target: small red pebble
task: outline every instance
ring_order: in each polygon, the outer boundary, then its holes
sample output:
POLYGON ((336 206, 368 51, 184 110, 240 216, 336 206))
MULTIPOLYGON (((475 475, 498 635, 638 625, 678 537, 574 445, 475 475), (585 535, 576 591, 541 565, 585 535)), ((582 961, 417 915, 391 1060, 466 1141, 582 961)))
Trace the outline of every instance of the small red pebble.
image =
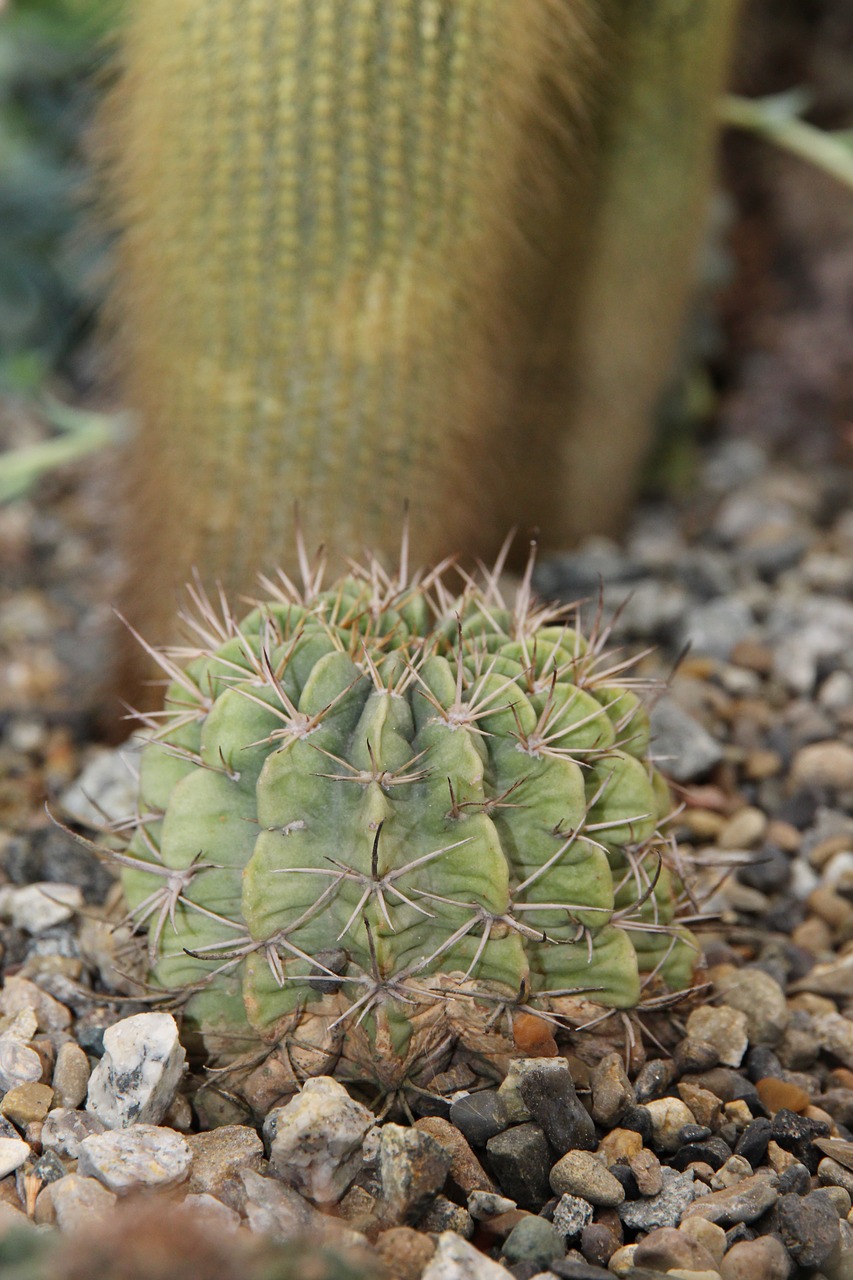
POLYGON ((513 1035, 515 1047, 522 1053, 532 1057, 549 1057, 558 1056, 558 1049, 551 1026, 541 1017, 528 1013, 518 1013, 513 1019, 513 1035))

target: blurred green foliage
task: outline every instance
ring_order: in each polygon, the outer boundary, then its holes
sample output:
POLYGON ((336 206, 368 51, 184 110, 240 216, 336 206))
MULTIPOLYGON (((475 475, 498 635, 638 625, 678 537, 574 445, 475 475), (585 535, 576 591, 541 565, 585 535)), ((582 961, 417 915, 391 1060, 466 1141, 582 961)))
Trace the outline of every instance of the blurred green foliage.
POLYGON ((62 363, 89 322, 93 309, 92 282, 100 250, 94 237, 79 229, 86 196, 86 168, 80 146, 97 91, 95 73, 105 57, 105 36, 115 18, 116 0, 5 0, 0 0, 0 381, 0 386, 28 392, 38 386, 46 373, 62 363))

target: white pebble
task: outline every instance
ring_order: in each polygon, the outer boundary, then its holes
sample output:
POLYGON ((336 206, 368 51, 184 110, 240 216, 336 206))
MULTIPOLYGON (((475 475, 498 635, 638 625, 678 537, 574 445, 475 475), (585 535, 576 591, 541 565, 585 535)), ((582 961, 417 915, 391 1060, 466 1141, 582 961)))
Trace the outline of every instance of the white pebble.
POLYGON ((264 1135, 270 1146, 270 1166, 276 1175, 319 1204, 339 1201, 360 1169, 362 1141, 374 1122, 373 1114, 363 1105, 353 1100, 342 1085, 327 1076, 307 1080, 301 1092, 284 1106, 273 1110, 264 1123, 264 1135))
POLYGON ((177 1024, 169 1013, 146 1012, 125 1019, 109 1027, 104 1035, 105 1053, 92 1073, 89 1083, 86 1108, 101 1119, 109 1129, 120 1129, 136 1123, 155 1125, 162 1120, 173 1100, 186 1067, 185 1052, 179 1041, 177 1024))
POLYGON ((139 1123, 131 1128, 92 1135, 79 1144, 78 1173, 95 1178, 115 1194, 124 1195, 141 1188, 165 1189, 179 1184, 188 1177, 192 1161, 190 1149, 184 1138, 172 1130, 139 1123))
POLYGON ((0 1136, 0 1180, 17 1169, 30 1157, 31 1151, 29 1144, 20 1139, 0 1136))
POLYGON ((7 908, 13 926, 24 930, 35 935, 68 920, 83 906, 82 892, 78 886, 51 882, 41 882, 28 885, 13 891, 9 896, 7 908))
POLYGON ((493 1261, 453 1231, 443 1231, 438 1238, 436 1251, 423 1273, 422 1280, 506 1280, 507 1272, 504 1267, 493 1261))

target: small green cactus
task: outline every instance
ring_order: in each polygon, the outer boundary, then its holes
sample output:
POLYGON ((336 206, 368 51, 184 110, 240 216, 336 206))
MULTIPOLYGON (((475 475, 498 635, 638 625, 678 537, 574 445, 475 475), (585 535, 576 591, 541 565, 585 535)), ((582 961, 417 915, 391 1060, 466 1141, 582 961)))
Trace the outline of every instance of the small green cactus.
POLYGON ((142 753, 139 823, 122 863, 131 920, 147 929, 153 983, 183 1000, 185 1025, 199 1033, 212 1060, 240 1064, 272 1051, 295 1077, 322 1071, 395 1085, 437 1065, 455 1042, 487 1055, 490 1032, 520 1011, 539 1013, 556 1024, 577 995, 616 1010, 691 984, 697 953, 691 934, 675 922, 683 894, 669 843, 658 828, 671 807, 667 787, 648 759, 649 721, 622 661, 604 651, 605 632, 584 641, 571 610, 537 604, 529 591, 532 562, 511 608, 499 591, 497 569, 451 593, 446 566, 425 578, 391 577, 373 561, 327 589, 303 555, 303 590, 285 577, 263 583, 270 596, 238 624, 223 601, 219 612, 195 589, 195 647, 159 653, 170 680, 162 720, 151 717, 152 740, 142 753))

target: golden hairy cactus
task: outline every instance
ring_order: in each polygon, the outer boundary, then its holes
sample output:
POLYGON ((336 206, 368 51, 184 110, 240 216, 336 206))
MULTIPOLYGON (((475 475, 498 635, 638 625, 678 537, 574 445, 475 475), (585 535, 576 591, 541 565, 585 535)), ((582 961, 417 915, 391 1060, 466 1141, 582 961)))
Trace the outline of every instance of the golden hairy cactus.
POLYGON ((242 590, 289 549, 293 507, 298 499, 308 543, 325 540, 338 560, 366 543, 380 552, 396 547, 403 503, 409 501, 413 552, 422 561, 447 553, 492 554, 511 524, 537 525, 552 545, 593 527, 612 527, 626 507, 676 339, 699 243, 712 156, 714 101, 722 79, 736 0, 130 0, 118 53, 119 75, 102 114, 109 211, 120 230, 112 310, 118 364, 139 428, 126 460, 122 515, 129 566, 125 611, 154 641, 166 639, 175 589, 197 565, 204 581, 242 590))

